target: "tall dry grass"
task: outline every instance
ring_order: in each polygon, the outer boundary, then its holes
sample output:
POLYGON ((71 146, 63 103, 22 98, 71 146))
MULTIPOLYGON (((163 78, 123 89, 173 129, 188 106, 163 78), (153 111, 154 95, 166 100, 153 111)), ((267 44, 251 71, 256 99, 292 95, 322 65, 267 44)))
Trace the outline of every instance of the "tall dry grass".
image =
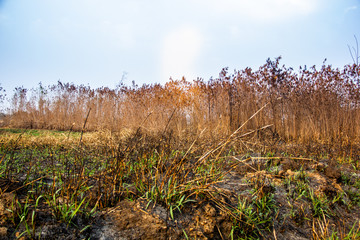
POLYGON ((184 79, 170 81, 163 85, 157 84, 149 84, 128 86, 121 84, 114 89, 104 87, 93 89, 88 86, 59 82, 54 85, 45 87, 41 84, 33 89, 16 88, 12 100, 10 127, 68 130, 82 131, 86 115, 90 112, 85 128, 90 131, 107 130, 114 132, 141 128, 142 131, 178 137, 195 136, 204 131, 207 137, 214 138, 232 133, 256 111, 266 104, 266 108, 254 117, 241 129, 244 133, 254 131, 259 139, 272 137, 285 141, 301 141, 336 142, 345 143, 358 141, 360 134, 360 65, 346 65, 342 70, 325 64, 320 69, 303 67, 297 71, 280 65, 280 57, 273 60, 269 60, 256 71, 249 68, 231 73, 225 67, 218 76, 207 81, 200 79, 190 82, 184 79), (272 125, 264 131, 258 129, 268 125, 272 125))

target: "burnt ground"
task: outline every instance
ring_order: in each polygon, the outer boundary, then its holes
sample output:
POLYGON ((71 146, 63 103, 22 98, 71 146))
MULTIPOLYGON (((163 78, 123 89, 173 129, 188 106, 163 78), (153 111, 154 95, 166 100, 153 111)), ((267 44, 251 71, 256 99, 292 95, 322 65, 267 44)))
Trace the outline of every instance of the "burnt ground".
POLYGON ((292 239, 296 240, 307 239, 360 239, 360 171, 347 164, 335 164, 328 159, 316 160, 305 158, 277 157, 255 157, 235 156, 228 159, 231 163, 222 179, 215 184, 210 184, 197 196, 193 195, 189 197, 198 200, 184 204, 180 211, 173 211, 172 217, 168 208, 162 204, 149 201, 145 198, 125 199, 120 201, 113 207, 103 209, 89 218, 78 217, 69 225, 54 218, 51 212, 45 205, 39 205, 35 218, 36 222, 32 236, 26 233, 26 226, 15 226, 14 213, 16 209, 15 199, 24 202, 22 190, 16 190, 22 185, 18 182, 9 183, 3 179, 0 186, 3 190, 0 196, 0 239, 29 239, 33 238, 48 239, 231 239, 292 239))

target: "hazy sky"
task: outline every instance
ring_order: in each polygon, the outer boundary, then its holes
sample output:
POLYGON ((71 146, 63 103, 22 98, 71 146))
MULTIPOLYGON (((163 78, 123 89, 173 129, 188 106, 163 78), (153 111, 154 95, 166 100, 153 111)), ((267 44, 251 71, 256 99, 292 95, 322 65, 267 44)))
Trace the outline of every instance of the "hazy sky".
POLYGON ((34 87, 40 82, 46 85, 55 84, 58 80, 97 87, 104 86, 113 87, 121 80, 123 73, 127 73, 125 83, 130 84, 133 79, 139 84, 148 83, 164 83, 171 77, 177 80, 183 76, 189 79, 217 77, 223 67, 240 70, 248 66, 255 69, 264 64, 267 58, 283 57, 281 63, 296 69, 301 65, 320 66, 326 57, 332 66, 340 67, 353 62, 346 44, 355 45, 354 34, 360 39, 360 0, 180 0, 10 0, 0 0, 0 84, 7 89, 7 94, 11 95, 15 86, 34 87))

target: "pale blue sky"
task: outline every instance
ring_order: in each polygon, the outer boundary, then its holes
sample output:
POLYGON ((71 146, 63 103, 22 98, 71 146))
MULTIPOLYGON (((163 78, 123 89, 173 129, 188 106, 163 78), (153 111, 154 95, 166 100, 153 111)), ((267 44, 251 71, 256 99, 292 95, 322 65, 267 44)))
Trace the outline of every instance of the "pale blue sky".
POLYGON ((346 44, 355 45, 354 34, 360 39, 360 0, 180 0, 6 0, 0 0, 0 84, 7 89, 7 94, 11 95, 15 86, 34 87, 41 81, 44 85, 55 84, 58 80, 97 87, 104 86, 115 87, 126 71, 127 77, 126 84, 130 84, 133 79, 139 84, 148 83, 165 83, 171 75, 176 80, 184 75, 188 79, 217 77, 223 67, 240 70, 249 67, 255 69, 264 64, 267 58, 283 57, 281 63, 296 69, 301 65, 320 66, 326 57, 332 66, 340 67, 353 62, 346 44))

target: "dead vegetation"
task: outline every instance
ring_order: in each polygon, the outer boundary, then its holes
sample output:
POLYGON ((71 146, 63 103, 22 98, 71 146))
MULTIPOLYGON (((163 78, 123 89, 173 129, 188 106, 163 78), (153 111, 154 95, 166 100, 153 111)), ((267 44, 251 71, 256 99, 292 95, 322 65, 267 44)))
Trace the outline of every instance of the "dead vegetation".
MULTIPOLYGON (((81 144, 79 142, 80 134, 73 134, 68 138, 65 132, 22 131, 18 133, 2 130, 1 139, 1 149, 2 153, 0 186, 1 190, 0 212, 4 231, 3 237, 10 239, 20 238, 63 239, 85 238, 96 239, 110 238, 115 239, 288 239, 357 239, 360 235, 359 223, 360 197, 360 172, 356 166, 359 160, 328 158, 325 151, 297 147, 282 143, 273 146, 261 155, 263 147, 259 142, 258 148, 253 152, 244 147, 242 142, 255 141, 251 134, 240 137, 235 134, 217 143, 207 143, 200 137, 191 143, 179 145, 178 140, 164 141, 158 136, 148 135, 139 131, 127 136, 103 132, 97 133, 86 133, 81 144)), ((354 154, 358 155, 360 149, 354 148, 354 154)))
POLYGON ((218 78, 206 82, 200 79, 191 83, 185 80, 171 81, 165 85, 119 86, 113 90, 105 88, 97 89, 60 83, 47 87, 40 86, 29 95, 27 89, 17 88, 13 100, 12 112, 7 120, 10 126, 24 129, 5 128, 0 130, 0 238, 7 239, 233 239, 360 239, 360 203, 359 90, 359 65, 346 66, 342 71, 324 65, 320 70, 303 68, 297 73, 279 65, 279 59, 268 62, 257 71, 249 69, 229 74, 225 68, 218 78), (63 131, 32 130, 33 128, 54 129, 63 131))
POLYGON ((217 78, 206 81, 201 79, 191 82, 184 80, 172 80, 163 85, 157 84, 138 86, 134 83, 131 87, 120 83, 115 89, 104 88, 92 89, 87 86, 59 82, 55 85, 45 87, 41 83, 34 89, 16 88, 12 100, 11 114, 7 118, 9 125, 15 128, 48 129, 82 131, 85 117, 89 114, 86 129, 90 131, 109 130, 113 132, 126 131, 141 128, 153 133, 170 133, 174 136, 186 139, 188 135, 197 136, 203 131, 210 139, 218 139, 233 132, 265 104, 269 106, 258 114, 242 128, 243 133, 259 130, 265 126, 271 125, 263 139, 270 140, 274 138, 287 142, 292 141, 299 143, 313 141, 331 143, 350 144, 356 142, 359 135, 359 102, 360 70, 358 65, 348 65, 340 70, 324 64, 320 69, 303 67, 297 71, 279 65, 280 58, 269 60, 256 71, 249 68, 231 73, 225 67, 217 78))

